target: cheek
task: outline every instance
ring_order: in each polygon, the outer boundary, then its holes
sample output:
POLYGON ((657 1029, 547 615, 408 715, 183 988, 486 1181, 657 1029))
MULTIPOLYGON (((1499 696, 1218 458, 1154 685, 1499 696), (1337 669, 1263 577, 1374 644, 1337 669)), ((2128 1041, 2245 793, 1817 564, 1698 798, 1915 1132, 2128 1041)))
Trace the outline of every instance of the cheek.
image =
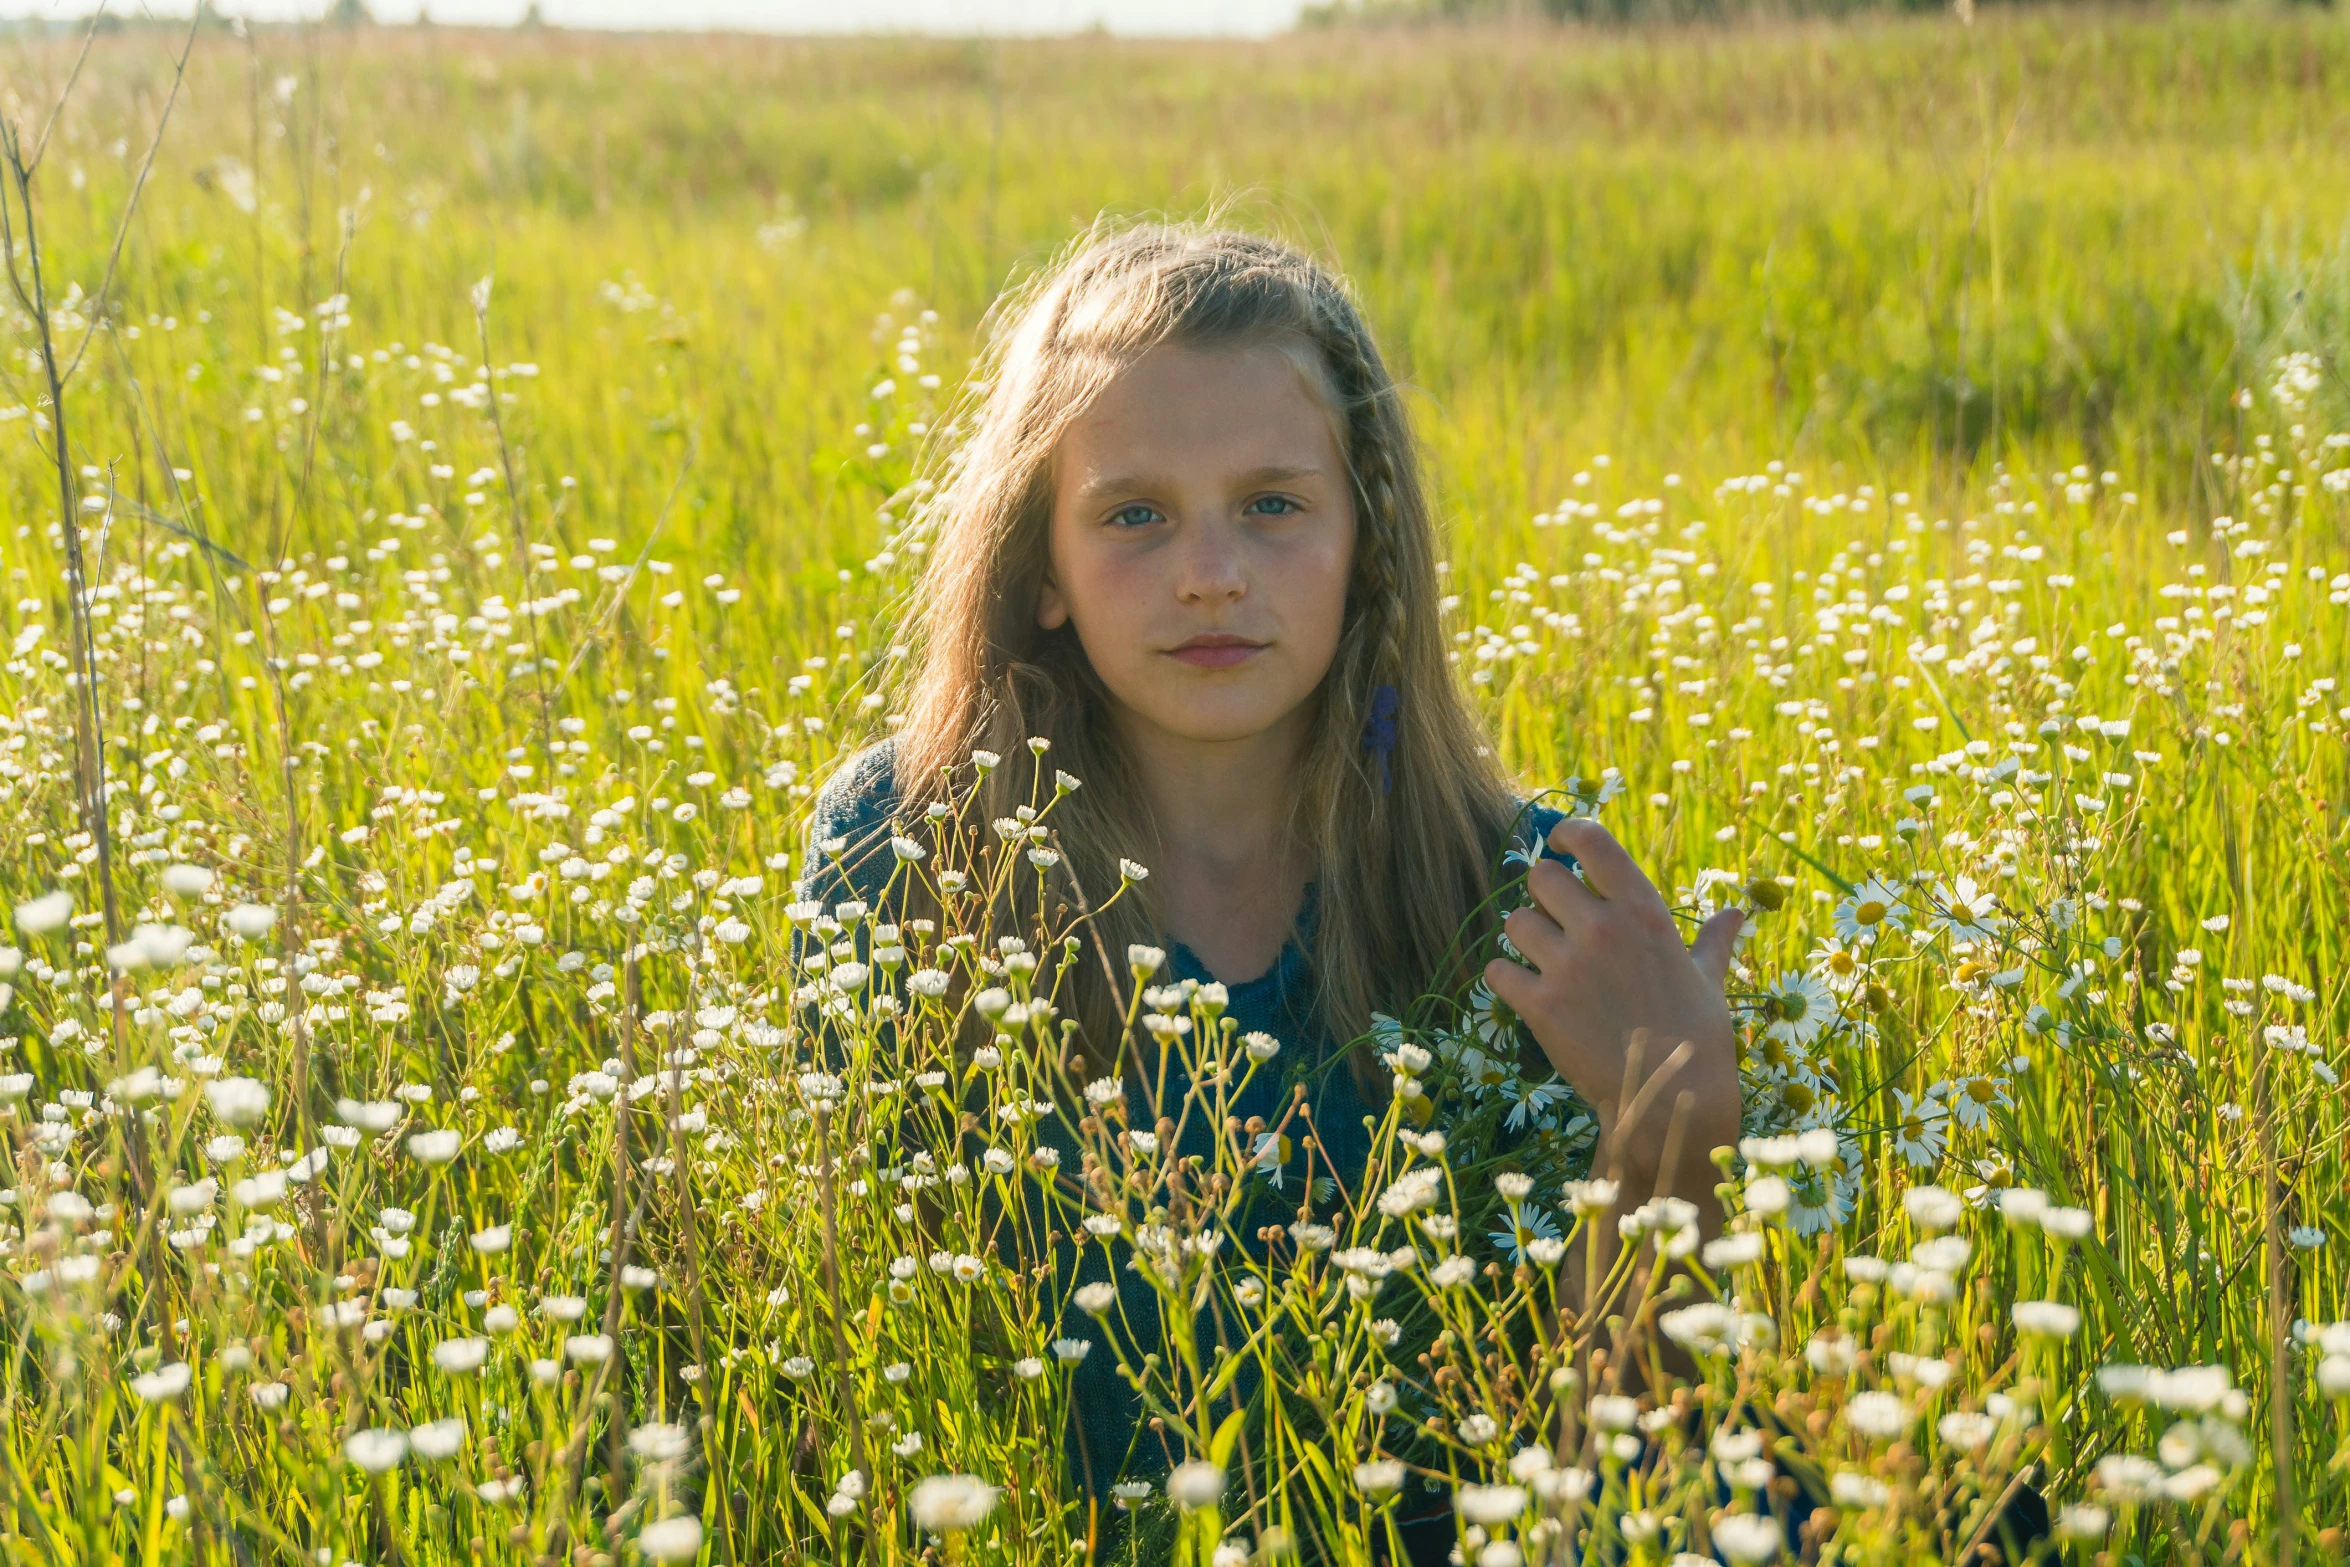
POLYGON ((1317 541, 1298 565, 1295 580, 1310 586, 1306 600, 1311 621, 1334 645, 1343 622, 1352 566, 1351 534, 1332 540, 1317 541))
POLYGON ((1071 617, 1088 651, 1099 660, 1136 641, 1143 622, 1143 611, 1152 599, 1152 580, 1147 561, 1119 558, 1108 552, 1094 553, 1072 551, 1058 570, 1071 617))

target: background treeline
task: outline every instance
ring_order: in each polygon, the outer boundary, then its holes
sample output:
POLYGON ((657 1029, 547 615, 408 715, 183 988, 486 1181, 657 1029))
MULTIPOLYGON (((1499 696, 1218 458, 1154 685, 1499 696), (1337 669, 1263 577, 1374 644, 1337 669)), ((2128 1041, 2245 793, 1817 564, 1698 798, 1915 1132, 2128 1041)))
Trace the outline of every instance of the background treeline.
MULTIPOLYGON (((660 506, 686 420, 649 430, 629 400, 689 385, 701 434, 743 458, 696 470, 692 528, 810 565, 825 527, 764 536, 765 519, 856 510, 810 460, 863 418, 859 391, 828 367, 873 353, 868 324, 900 285, 939 310, 947 364, 1004 280, 1050 253, 1080 213, 1194 210, 1215 197, 1326 252, 1353 275, 1393 359, 1425 399, 1423 424, 1456 504, 1489 517, 1550 505, 1589 454, 1737 472, 1776 458, 1844 464, 1893 488, 1964 484, 2001 460, 2127 469, 2152 488, 2204 482, 2209 451, 2237 431, 2233 397, 2281 353, 2306 348, 2350 364, 2350 28, 2339 10, 1999 5, 1964 27, 1948 12, 1818 23, 1607 29, 1513 25, 1316 29, 1253 42, 609 37, 564 29, 274 28, 202 35, 118 282, 141 307, 249 322, 344 294, 379 336, 469 342, 465 287, 494 266, 528 356, 600 408, 590 449, 645 506, 660 506), (610 356, 652 338, 654 359, 622 374, 610 356), (623 311, 632 275, 659 308, 623 311), (360 235, 343 253, 340 208, 360 235)), ((61 124, 49 153, 70 195, 48 219, 61 279, 95 288, 178 38, 142 26, 98 41, 79 115, 61 124)), ((77 38, 21 45, 11 80, 30 99, 73 68, 77 38)), ((266 335, 233 344, 239 370, 276 350, 266 335)))
MULTIPOLYGON (((1971 16, 1977 7, 2011 6, 2019 0, 1318 0, 1303 11, 1300 24, 1310 26, 1454 21, 1535 21, 1610 24, 1725 22, 1948 12, 1971 16)), ((2272 0, 2275 5, 2332 9, 2335 0, 2272 0)), ((2112 0, 2027 0, 2034 5, 2074 3, 2112 9, 2112 0)))

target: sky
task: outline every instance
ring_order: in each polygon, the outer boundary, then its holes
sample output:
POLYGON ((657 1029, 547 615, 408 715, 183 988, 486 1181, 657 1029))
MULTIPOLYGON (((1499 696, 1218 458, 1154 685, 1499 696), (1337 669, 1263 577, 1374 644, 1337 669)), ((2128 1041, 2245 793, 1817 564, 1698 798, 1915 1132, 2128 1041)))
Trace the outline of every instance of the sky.
MULTIPOLYGON (((960 34, 1050 34, 1103 26, 1115 33, 1137 36, 1263 36, 1292 24, 1304 0, 539 0, 543 17, 552 24, 569 27, 763 31, 780 33, 913 32, 960 34)), ((423 0, 435 22, 508 26, 522 14, 529 0, 423 0)), ((256 20, 285 21, 318 16, 328 0, 217 0, 220 12, 256 20)), ((0 19, 68 19, 89 14, 93 0, 0 0, 0 19)), ((108 11, 125 16, 189 14, 188 0, 111 0, 108 11)), ((419 0, 369 0, 372 13, 384 23, 413 20, 419 0)))

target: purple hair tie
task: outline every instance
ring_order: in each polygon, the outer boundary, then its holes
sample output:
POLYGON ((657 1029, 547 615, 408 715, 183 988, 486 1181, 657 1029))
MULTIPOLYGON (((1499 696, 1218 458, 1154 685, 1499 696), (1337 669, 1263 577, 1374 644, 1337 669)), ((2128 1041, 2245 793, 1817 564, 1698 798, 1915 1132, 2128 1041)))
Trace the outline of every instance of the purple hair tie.
POLYGON ((1400 707, 1399 693, 1394 685, 1382 684, 1374 690, 1362 740, 1363 748, 1378 760, 1382 794, 1389 792, 1391 781, 1389 758, 1397 740, 1396 718, 1400 707))

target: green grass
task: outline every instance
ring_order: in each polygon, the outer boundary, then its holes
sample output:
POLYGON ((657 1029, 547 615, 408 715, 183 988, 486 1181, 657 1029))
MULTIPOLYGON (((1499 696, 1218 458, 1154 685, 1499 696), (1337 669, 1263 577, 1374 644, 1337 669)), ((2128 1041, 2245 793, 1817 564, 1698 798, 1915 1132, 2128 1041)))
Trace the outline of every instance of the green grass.
MULTIPOLYGON (((1401 367, 1431 396, 1429 428, 1462 509, 1491 523, 1541 506, 1592 448, 1653 462, 1737 468, 1792 450, 1913 478, 1957 479, 2016 449, 2178 476, 2226 425, 2225 397, 2274 351, 2338 344, 2343 328, 2344 133, 2350 39, 2336 17, 2187 11, 2160 23, 2067 11, 1992 18, 1967 31, 1937 20, 1719 33, 1310 36, 1251 46, 596 41, 384 30, 366 43, 206 40, 127 261, 141 306, 220 305, 250 335, 272 307, 333 292, 339 209, 367 199, 349 264, 356 319, 393 336, 463 336, 463 284, 497 267, 519 351, 606 388, 540 435, 550 462, 602 448, 616 387, 655 372, 608 362, 592 285, 632 269, 681 312, 686 340, 669 356, 698 416, 764 463, 756 491, 806 512, 823 495, 804 458, 853 420, 854 382, 807 376, 842 359, 895 287, 913 287, 961 343, 993 289, 1099 208, 1188 211, 1221 192, 1331 252, 1357 279, 1401 367), (249 218, 194 176, 260 146, 263 212, 249 218), (759 225, 796 213, 810 225, 801 240, 763 251, 759 225), (282 112, 266 100, 281 74, 301 84, 282 112)), ((53 235, 84 281, 125 174, 109 147, 151 122, 165 39, 108 39, 58 151, 90 184, 57 203, 53 235)), ((607 454, 616 471, 664 467, 632 442, 607 454)), ((710 498, 732 512, 749 503, 718 475, 710 498)))
MULTIPOLYGON (((1847 1509, 1839 1544, 1864 1561, 1947 1555, 2019 1466, 2060 1505, 2103 1498, 2111 1561, 2303 1560, 2344 1552, 2349 1423, 2317 1387, 2319 1354, 2277 1327, 2343 1320, 2350 1121, 2341 1095, 2350 496, 2350 31, 2338 16, 2214 9, 1683 31, 1315 33, 1256 45, 595 40, 445 30, 205 35, 129 229, 110 328, 66 396, 84 513, 112 878, 124 929, 146 918, 193 928, 208 952, 107 1003, 99 875, 72 836, 78 690, 36 336, 12 314, 0 422, 0 897, 73 893, 77 929, 18 939, 0 1074, 21 1074, 0 1287, 0 1552, 15 1561, 539 1561, 636 1552, 649 1519, 694 1513, 712 1559, 1064 1560, 1093 1525, 1060 1479, 1052 1312, 1000 1264, 978 1291, 923 1270, 897 1301, 887 1265, 903 1249, 992 1255, 976 1187, 941 1196, 932 1241, 827 1171, 797 1081, 787 883, 809 794, 839 755, 886 731, 888 621, 907 587, 901 495, 993 294, 1101 210, 1189 212, 1227 200, 1328 254, 1413 388, 1448 527, 1462 648, 1505 757, 1531 788, 1620 769, 1604 817, 1683 901, 1778 885, 1735 986, 1752 1014, 1758 1116, 1832 1087, 1864 1179, 1850 1222, 1813 1236, 1766 1226, 1766 1256, 1736 1286, 1787 1352, 1758 1348, 1679 1386, 1712 1409, 1772 1406, 1805 1435, 1777 1457, 1870 1476, 1893 1503, 1847 1509), (1867 955, 1882 995, 1789 1059, 1767 1039, 1851 882, 1931 873, 1914 900, 1944 910, 1960 876, 1998 893, 2006 924, 1976 950, 1889 936, 1867 955), (295 1233, 236 1256, 220 1233, 182 1250, 159 1194, 211 1174, 232 1185, 319 1145, 338 1097, 429 1086, 400 1132, 338 1152, 278 1213, 295 1233), (2038 1186, 2093 1216, 2076 1242, 1970 1209, 1976 1257, 1946 1304, 1901 1301, 1841 1269, 1907 1250, 1902 1193, 1925 1182, 2038 1186), (2151 1454, 2173 1418, 2100 1392, 2101 1364, 2226 1365, 2248 1395, 2202 1435, 2223 1479, 2206 1497, 2125 1505, 2096 1476, 2114 1453, 2151 1454), (2044 1418, 1976 1452, 1931 1433, 1880 1444, 1796 1351, 1840 1325, 1870 1351, 1858 1375, 1936 1414, 2025 1400, 2044 1418), (477 1379, 431 1366, 434 1343, 482 1332, 474 1291, 580 1297, 568 1330, 527 1314, 477 1379), (931 1472, 1011 1486, 986 1526, 928 1547, 904 1519, 907 1488, 931 1472), (1899 1149, 1906 1104, 1939 1084, 1994 1086, 2008 1102, 1924 1165, 1899 1149), (728 1076, 662 1084, 621 1121, 581 1075, 695 1048, 728 1076), (223 1165, 204 1152, 220 1129, 191 1057, 269 1086, 269 1111, 223 1165), (455 1458, 359 1473, 344 1439, 462 1418, 455 1458), (297 1032, 266 1010, 297 955, 357 983, 297 1032), (612 1367, 537 1385, 527 1363, 609 1323, 612 1367), (450 401, 485 358, 468 289, 493 275, 487 357, 505 452, 477 404, 450 401), (2083 1311, 2060 1345, 2018 1342, 2014 1299, 2060 1298, 2083 1311), (152 1064, 180 1084, 140 1113, 78 1102, 152 1064), (1949 1354, 1950 1388, 1926 1397, 1890 1370, 1892 1354, 1949 1354), (129 1378, 164 1362, 195 1368, 177 1402, 144 1403, 129 1378), (872 1478, 849 1522, 827 1519, 835 1481, 862 1454, 872 1478), (325 1304, 371 1299, 382 1336, 328 1327, 325 1304), (426 1126, 465 1133, 446 1167, 407 1153, 426 1126), (638 865, 568 882, 561 866, 628 846, 638 865), (2320 367, 2293 407, 2275 393, 2281 356, 2320 367), (52 1224, 54 1181, 113 1212, 52 1224), (635 926, 608 917, 636 874, 657 884, 635 926), (278 911, 266 937, 222 924, 246 900, 278 911), (370 1235, 384 1206, 415 1216, 406 1248, 370 1235), (914 326, 935 393, 891 362, 914 326), (615 1204, 644 1292, 616 1286, 615 1204), (158 879, 187 861, 215 874, 202 894, 158 879), (511 1250, 476 1254, 467 1235, 509 1224, 511 1250)), ((1376 1526, 1337 1450, 1481 1473, 1578 1399, 1547 1373, 1605 1327, 1579 1302, 1556 1319, 1505 1276, 1477 1305, 1391 1283, 1378 1309, 1458 1336, 1394 1368, 1326 1269, 1266 1284, 1301 1331, 1257 1343, 1287 1401, 1225 1453, 1237 1539, 1279 1525, 1343 1554, 1376 1526), (1363 1402, 1391 1374, 1457 1432, 1481 1411, 1516 1435, 1417 1447, 1363 1402)), ((51 297, 97 285, 154 117, 171 85, 170 36, 102 40, 36 180, 51 297)), ((1712 1530, 1718 1473, 1694 1447, 1602 1490, 1681 1520, 1677 1549, 1712 1530)), ((948 1148, 935 1105, 906 1127, 843 1109, 848 1158, 948 1148)), ((12 45, 10 84, 45 106, 73 52, 12 45)), ((1499 1107, 1456 1055, 1430 1071, 1460 1127, 1499 1107)), ((1466 1251, 1499 1216, 1462 1138, 1466 1251)), ((1168 1412, 1206 1452, 1219 1432, 1170 1371, 1168 1412)), ((947 1067, 942 1033, 851 1080, 947 1067)), ((1045 1058, 1014 1061, 1034 1092, 1072 1102, 1045 1058)))

